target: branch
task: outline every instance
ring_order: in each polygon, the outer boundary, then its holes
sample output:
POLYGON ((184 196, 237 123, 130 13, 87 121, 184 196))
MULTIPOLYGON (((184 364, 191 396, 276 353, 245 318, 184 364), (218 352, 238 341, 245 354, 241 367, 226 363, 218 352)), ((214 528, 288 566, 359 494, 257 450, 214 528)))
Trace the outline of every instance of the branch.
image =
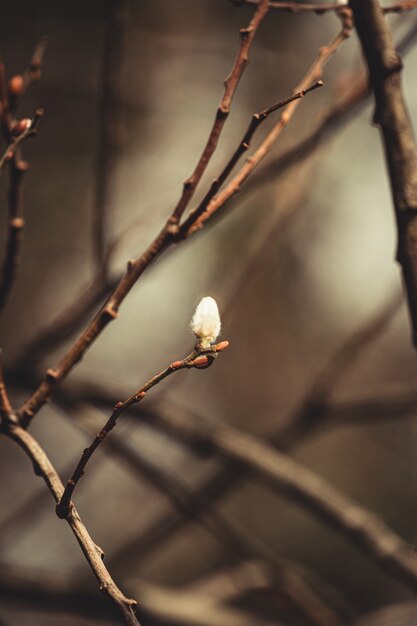
POLYGON ((33 119, 26 118, 18 121, 12 128, 12 139, 0 159, 0 172, 4 167, 15 155, 16 151, 20 144, 28 138, 35 135, 37 126, 43 114, 43 109, 38 109, 35 113, 33 119))
POLYGON ((2 352, 0 350, 0 425, 13 421, 13 410, 8 397, 7 389, 5 384, 3 368, 2 356, 2 352))
MULTIPOLYGON (((343 3, 339 2, 302 3, 290 1, 286 1, 270 0, 269 5, 269 9, 282 10, 294 13, 307 12, 314 12, 320 15, 326 12, 333 11, 340 11, 343 7, 343 3)), ((411 10, 417 6, 417 0, 402 0, 404 1, 392 4, 382 8, 383 14, 396 13, 411 10)), ((255 5, 255 6, 259 4, 259 0, 231 0, 238 6, 242 4, 255 5)), ((348 0, 344 3, 348 5, 348 0)))
POLYGON ((293 95, 260 112, 253 115, 250 123, 239 145, 218 178, 213 181, 206 195, 197 207, 193 210, 185 221, 180 225, 180 231, 186 238, 194 223, 203 215, 211 201, 217 193, 232 171, 242 155, 250 148, 250 143, 254 134, 260 125, 268 118, 270 114, 286 106, 292 102, 301 99, 308 93, 322 86, 323 82, 320 80, 308 88, 298 91, 293 95))
POLYGON ((74 490, 78 482, 83 475, 87 464, 90 458, 112 429, 116 426, 118 418, 131 406, 140 402, 145 396, 150 389, 172 374, 183 369, 197 368, 199 369, 209 367, 218 353, 226 349, 230 345, 226 340, 220 343, 203 349, 198 343, 193 352, 182 360, 173 362, 165 369, 156 375, 147 382, 136 392, 123 402, 119 402, 114 406, 112 414, 105 425, 97 435, 90 446, 83 451, 81 458, 71 478, 69 479, 64 492, 57 506, 57 513, 60 518, 67 518, 70 512, 71 500, 74 490))
MULTIPOLYGON (((205 210, 193 223, 183 235, 187 237, 203 227, 205 223, 239 191, 242 185, 269 151, 278 137, 290 121, 300 104, 300 100, 296 99, 286 107, 279 120, 252 156, 247 159, 245 164, 240 171, 225 188, 225 189, 212 199, 205 210)), ((310 85, 322 78, 324 68, 330 58, 344 41, 350 36, 352 28, 351 11, 345 8, 338 13, 342 21, 342 28, 338 35, 326 46, 321 48, 315 60, 299 84, 295 87, 295 92, 301 92, 308 89, 310 85)))
POLYGON ((248 63, 248 57, 249 51, 259 27, 268 12, 268 0, 260 0, 257 4, 256 10, 248 26, 240 30, 241 43, 237 56, 230 74, 225 80, 225 88, 223 96, 217 110, 215 118, 207 143, 191 176, 184 182, 182 194, 172 214, 172 223, 178 224, 194 194, 194 192, 217 146, 220 135, 227 118, 229 114, 232 100, 243 73, 248 63))
POLYGON ((24 161, 19 160, 15 154, 10 163, 10 184, 8 197, 9 211, 9 229, 4 261, 3 260, 2 274, 0 284, 0 310, 4 307, 11 292, 19 264, 20 260, 20 252, 25 221, 23 215, 23 177, 28 168, 28 164, 24 161))
POLYGON ((240 468, 244 468, 254 473, 278 492, 293 500, 339 530, 358 545, 376 562, 387 571, 417 592, 417 560, 410 547, 377 517, 340 492, 326 481, 287 456, 254 437, 220 423, 214 423, 190 418, 187 414, 178 412, 160 413, 152 421, 171 432, 177 433, 192 445, 204 443, 222 456, 237 463, 240 468))
MULTIPOLYGON (((326 481, 287 456, 256 438, 218 422, 214 423, 199 419, 182 410, 174 410, 170 404, 169 411, 160 407, 153 411, 141 412, 141 419, 172 433, 182 441, 199 450, 204 444, 204 450, 215 451, 234 465, 232 480, 235 485, 235 475, 246 478, 252 473, 267 483, 276 491, 297 502, 340 531, 354 542, 387 572, 417 591, 417 561, 410 547, 398 536, 373 514, 342 494, 326 481)), ((228 484, 230 475, 216 473, 211 490, 203 489, 208 500, 216 496, 219 488, 223 491, 228 484)), ((93 401, 94 391, 89 397, 93 401)), ((151 533, 155 532, 154 524, 151 533)))
POLYGON ((377 0, 351 0, 350 5, 354 13, 356 27, 367 63, 371 82, 375 97, 375 109, 374 120, 381 128, 397 222, 398 238, 397 259, 402 268, 413 332, 413 343, 417 349, 417 252, 416 248, 417 232, 417 147, 412 127, 402 93, 400 73, 402 68, 401 59, 395 50, 390 31, 384 19, 382 11, 377 0))
MULTIPOLYGON (((93 541, 74 506, 73 506, 66 518, 84 554, 100 585, 100 590, 111 599, 118 608, 126 626, 140 626, 135 614, 136 601, 129 599, 122 593, 113 580, 103 562, 104 553, 93 541)), ((60 501, 64 491, 64 487, 55 469, 44 451, 33 437, 24 429, 16 425, 11 425, 6 428, 3 424, 0 433, 10 438, 18 444, 32 461, 35 474, 43 478, 56 503, 60 501)))

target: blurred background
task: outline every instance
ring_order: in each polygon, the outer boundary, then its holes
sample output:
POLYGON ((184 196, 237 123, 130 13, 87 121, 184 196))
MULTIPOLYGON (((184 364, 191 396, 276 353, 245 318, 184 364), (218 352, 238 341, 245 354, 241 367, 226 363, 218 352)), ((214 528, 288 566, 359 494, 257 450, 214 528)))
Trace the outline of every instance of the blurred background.
MULTIPOLYGON (((228 465, 208 446, 192 446, 153 420, 157 413, 228 425, 282 447, 300 463, 379 516, 414 549, 417 539, 417 382, 417 367, 395 254, 395 223, 379 133, 372 125, 372 102, 366 96, 323 126, 330 113, 356 87, 362 76, 360 51, 355 32, 330 61, 324 73, 324 87, 307 96, 269 155, 226 208, 195 237, 170 249, 150 267, 123 303, 118 320, 109 326, 34 421, 32 430, 65 480, 116 402, 129 396, 154 374, 190 352, 195 342, 188 323, 200 298, 215 296, 222 314, 222 336, 232 344, 210 369, 179 372, 156 387, 136 412, 126 415, 93 458, 75 494, 75 503, 94 540, 104 549, 109 570, 124 591, 138 599, 142 624, 285 624, 297 626, 349 624, 389 605, 392 611, 365 623, 417 624, 413 592, 370 559, 347 536, 239 467, 228 465), (314 615, 288 593, 288 573, 310 586, 323 605, 314 615)), ((17 406, 32 392, 46 368, 56 363, 98 308, 128 260, 141 253, 166 221, 202 151, 239 44, 239 29, 248 24, 255 7, 222 0, 167 0, 63 2, 17 0, 2 7, 0 42, 9 78, 25 69, 41 36, 49 35, 41 80, 31 85, 18 111, 30 117, 38 106, 46 109, 37 137, 23 144, 23 155, 30 165, 24 184, 25 231, 19 273, 1 320, 1 343, 11 399, 17 406), (102 219, 105 247, 111 244, 107 275, 97 263, 96 219, 102 219)), ((53 500, 21 451, 8 439, 0 438, 0 623, 9 626, 63 626, 120 623, 120 619, 100 592, 70 530, 55 516, 53 500)), ((291 94, 319 51, 341 28, 335 14, 291 13, 271 10, 258 31, 220 143, 191 205, 196 205, 239 143, 252 114, 291 94)), ((417 120, 416 48, 417 16, 413 11, 387 17, 405 57, 404 86, 412 120, 417 120)), ((1 247, 7 239, 7 172, 1 173, 1 247)), ((272 115, 252 141, 255 148, 274 122, 272 115)))

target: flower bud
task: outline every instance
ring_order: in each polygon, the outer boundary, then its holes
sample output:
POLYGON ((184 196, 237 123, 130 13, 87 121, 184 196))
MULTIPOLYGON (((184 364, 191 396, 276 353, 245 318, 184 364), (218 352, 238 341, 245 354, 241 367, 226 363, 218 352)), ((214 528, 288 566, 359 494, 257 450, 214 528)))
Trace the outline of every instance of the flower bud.
POLYGON ((211 297, 204 297, 198 305, 191 321, 190 326, 203 348, 208 348, 216 339, 220 333, 221 327, 221 321, 216 301, 211 297))

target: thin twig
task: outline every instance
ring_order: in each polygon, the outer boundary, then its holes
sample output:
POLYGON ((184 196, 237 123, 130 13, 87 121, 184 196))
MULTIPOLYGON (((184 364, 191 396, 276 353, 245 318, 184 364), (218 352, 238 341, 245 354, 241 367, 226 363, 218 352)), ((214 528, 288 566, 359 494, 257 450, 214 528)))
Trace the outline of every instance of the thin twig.
MULTIPOLYGON (((205 223, 212 213, 211 208, 214 201, 219 209, 218 195, 216 196, 200 219, 186 232, 182 232, 171 216, 155 239, 143 253, 135 259, 128 262, 127 270, 106 302, 91 322, 54 369, 48 369, 44 378, 32 395, 24 404, 18 412, 22 425, 27 426, 49 397, 54 387, 64 379, 71 370, 81 359, 92 344, 101 333, 108 323, 117 318, 119 308, 127 295, 143 273, 161 253, 173 244, 189 237, 192 232, 202 227, 201 220, 205 223)), ((324 47, 320 53, 319 58, 295 92, 299 92, 309 89, 312 83, 319 79, 326 61, 348 35, 349 28, 345 19, 345 25, 339 36, 331 42, 330 49, 324 47)), ((271 148, 275 137, 268 136, 265 147, 264 142, 258 151, 262 149, 264 154, 271 148)), ((300 99, 288 103, 285 112, 296 105, 300 99)), ((295 110, 291 110, 282 126, 286 126, 295 110)), ((255 168, 256 164, 254 160, 251 170, 255 168)), ((234 187, 234 193, 238 190, 234 187)))
POLYGON ((372 345, 375 341, 387 327, 401 308, 403 301, 401 295, 396 292, 380 310, 353 333, 329 360, 304 397, 301 404, 288 421, 288 426, 272 435, 272 440, 281 448, 287 449, 304 438, 311 432, 315 430, 320 426, 328 411, 331 399, 341 381, 368 346, 372 345))
POLYGON ((155 415, 155 422, 174 433, 178 433, 182 440, 187 440, 193 445, 200 445, 204 441, 208 448, 237 463, 239 467, 249 469, 274 489, 305 507, 324 521, 332 525, 356 543, 376 562, 384 569, 417 591, 417 560, 410 547, 375 515, 341 493, 324 479, 305 468, 283 453, 279 452, 256 438, 218 422, 214 423, 191 418, 186 414, 179 411, 155 415))
POLYGON ((38 108, 32 120, 28 118, 19 121, 13 128, 12 134, 17 133, 12 139, 0 159, 0 172, 4 167, 14 156, 19 145, 28 138, 35 135, 37 126, 43 114, 43 110, 38 108))
MULTIPOLYGON (((258 174, 251 177, 241 192, 241 197, 252 192, 261 185, 271 180, 276 180, 290 168, 310 157, 322 144, 325 139, 329 139, 332 133, 349 120, 351 115, 358 113, 359 109, 358 105, 364 103, 369 92, 365 78, 355 78, 336 103, 332 104, 320 120, 313 132, 296 145, 260 169, 258 174)), ((83 289, 73 303, 42 329, 26 347, 21 357, 15 364, 14 369, 20 373, 33 369, 33 365, 40 360, 74 333, 87 319, 94 309, 105 296, 109 296, 121 279, 120 275, 110 281, 108 287, 101 285, 98 289, 99 276, 83 289), (31 361, 28 367, 29 357, 31 361)), ((398 49, 406 55, 416 35, 416 25, 415 23, 398 44, 398 49)), ((113 245, 120 244, 118 239, 113 245)))
POLYGON ((3 365, 3 359, 1 349, 0 351, 0 423, 8 422, 12 421, 13 411, 12 407, 10 403, 5 382, 4 378, 3 365))
POLYGON ((268 118, 270 114, 286 106, 292 102, 301 99, 308 93, 322 86, 324 82, 320 80, 308 88, 298 91, 291 96, 260 112, 253 115, 250 123, 239 145, 221 173, 212 183, 208 191, 200 203, 183 222, 180 227, 180 232, 186 236, 191 227, 206 210, 210 202, 217 193, 230 174, 241 157, 250 147, 250 143, 254 134, 260 125, 268 118))
POLYGON ((8 92, 10 104, 10 110, 12 114, 15 114, 20 103, 25 94, 32 83, 41 79, 43 67, 43 62, 48 44, 48 36, 42 36, 36 46, 29 63, 28 66, 22 74, 18 74, 12 77, 8 83, 8 92))
POLYGON ((237 56, 232 69, 229 75, 225 80, 225 88, 223 96, 217 110, 215 118, 207 143, 191 176, 184 182, 182 195, 172 213, 172 223, 178 224, 187 207, 193 196, 195 190, 217 146, 219 138, 226 120, 229 114, 232 100, 243 73, 248 63, 248 57, 249 51, 259 27, 268 12, 268 0, 260 0, 258 4, 255 12, 248 26, 240 30, 241 42, 237 56))
MULTIPOLYGON (((269 5, 269 9, 282 10, 294 13, 307 12, 314 12, 318 14, 322 14, 329 11, 339 11, 344 6, 348 4, 348 1, 344 4, 340 2, 306 3, 300 3, 292 1, 288 1, 270 0, 269 5)), ((417 5, 417 0, 405 0, 383 7, 382 10, 384 14, 397 13, 414 9, 417 5)), ((258 5, 260 0, 231 0, 237 5, 245 4, 252 5, 258 5)))
POLYGON ((112 414, 104 426, 97 435, 90 446, 83 451, 81 458, 72 476, 68 481, 61 499, 57 506, 57 513, 59 517, 65 518, 69 515, 72 495, 78 482, 83 475, 87 464, 91 457, 112 429, 116 426, 118 418, 132 405, 140 402, 145 396, 150 389, 172 374, 183 369, 198 368, 204 368, 210 365, 218 353, 226 349, 229 345, 227 341, 223 341, 208 348, 202 348, 198 343, 193 352, 180 361, 176 361, 172 363, 165 369, 153 377, 148 381, 136 392, 123 402, 119 402, 114 406, 112 414))
MULTIPOLYGON (((417 560, 409 546, 380 520, 376 516, 342 494, 334 487, 281 452, 274 449, 269 445, 250 435, 239 431, 221 423, 198 419, 184 411, 176 410, 170 405, 169 409, 147 410, 141 413, 142 420, 156 425, 172 433, 182 441, 198 449, 204 445, 206 450, 213 450, 235 464, 233 476, 247 476, 252 473, 267 483, 275 490, 294 500, 340 531, 356 543, 375 561, 386 571, 417 591, 417 560)), ((227 474, 216 475, 218 487, 227 483, 227 474)), ((209 501, 216 492, 210 492, 205 488, 204 493, 209 501)))
MULTIPOLYGON (((118 608, 126 626, 140 626, 135 614, 136 601, 129 599, 122 593, 113 580, 103 562, 104 553, 101 548, 94 543, 74 506, 65 518, 70 526, 84 554, 100 585, 100 590, 111 599, 118 608)), ((35 474, 43 478, 56 503, 60 501, 64 491, 64 487, 54 467, 44 451, 35 439, 24 429, 16 425, 9 425, 0 429, 0 433, 15 441, 25 452, 32 462, 35 474)))

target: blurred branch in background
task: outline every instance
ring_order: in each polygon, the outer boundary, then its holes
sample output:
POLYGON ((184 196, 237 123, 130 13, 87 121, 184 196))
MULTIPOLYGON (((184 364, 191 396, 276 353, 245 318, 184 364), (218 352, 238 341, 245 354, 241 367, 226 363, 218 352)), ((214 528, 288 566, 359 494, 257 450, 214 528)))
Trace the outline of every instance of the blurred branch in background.
POLYGON ((106 22, 106 31, 104 44, 99 107, 99 118, 100 132, 95 181, 96 185, 93 206, 92 235, 92 249, 97 275, 94 282, 104 283, 103 287, 108 288, 111 248, 109 244, 108 221, 109 212, 113 201, 112 193, 119 154, 126 141, 126 130, 124 122, 124 114, 121 102, 122 81, 121 81, 126 31, 129 19, 129 0, 108 0, 107 4, 108 16, 106 22))
POLYGON ((20 260, 23 231, 25 225, 23 199, 23 177, 29 166, 22 158, 20 147, 23 142, 34 135, 43 111, 39 108, 32 119, 25 118, 18 120, 16 116, 19 103, 29 86, 41 77, 43 60, 47 44, 47 38, 43 37, 36 47, 28 67, 23 74, 19 74, 13 77, 7 82, 5 65, 0 55, 0 126, 3 139, 7 146, 0 160, 0 171, 9 164, 10 176, 8 199, 9 210, 8 221, 8 235, 0 279, 0 310, 4 308, 13 287, 20 260))

